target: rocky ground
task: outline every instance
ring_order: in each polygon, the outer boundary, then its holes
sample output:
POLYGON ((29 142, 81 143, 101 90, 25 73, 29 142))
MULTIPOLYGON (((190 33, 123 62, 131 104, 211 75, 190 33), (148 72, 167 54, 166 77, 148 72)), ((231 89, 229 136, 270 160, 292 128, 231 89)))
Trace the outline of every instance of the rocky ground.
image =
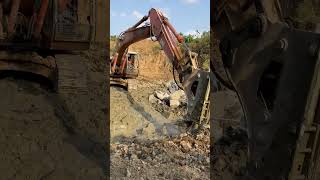
POLYGON ((112 142, 111 147, 111 179, 209 179, 209 148, 210 144, 209 137, 209 129, 202 131, 198 134, 189 134, 187 126, 183 121, 186 110, 185 100, 181 95, 179 90, 172 87, 165 81, 150 82, 143 80, 138 80, 136 89, 129 92, 116 88, 111 88, 111 138, 112 142))
POLYGON ((203 132, 195 136, 188 134, 181 134, 180 136, 172 138, 165 138, 161 140, 144 140, 126 139, 118 143, 112 144, 111 153, 112 162, 111 169, 111 179, 158 179, 209 179, 209 143, 210 145, 208 132, 203 132))
POLYGON ((218 92, 213 93, 211 97, 212 107, 211 130, 210 128, 211 136, 211 147, 210 149, 211 153, 210 160, 211 164, 210 168, 211 176, 214 180, 232 180, 236 177, 244 175, 244 168, 246 164, 247 154, 247 137, 245 131, 243 131, 243 123, 241 123, 242 113, 241 107, 237 98, 236 94, 227 90, 223 90, 218 92))

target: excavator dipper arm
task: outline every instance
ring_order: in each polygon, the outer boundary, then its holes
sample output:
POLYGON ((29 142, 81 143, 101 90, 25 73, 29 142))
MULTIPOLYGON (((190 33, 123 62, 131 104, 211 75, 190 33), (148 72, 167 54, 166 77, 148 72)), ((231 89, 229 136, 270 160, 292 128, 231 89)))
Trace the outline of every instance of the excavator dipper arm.
POLYGON ((130 45, 137 42, 150 37, 150 27, 148 26, 144 27, 142 27, 130 30, 128 30, 122 34, 117 44, 117 53, 114 59, 112 67, 112 72, 115 72, 116 70, 116 65, 121 66, 121 74, 123 74, 124 68, 126 61, 122 59, 126 53, 127 50, 130 45), (119 59, 121 60, 123 61, 119 61, 119 59))

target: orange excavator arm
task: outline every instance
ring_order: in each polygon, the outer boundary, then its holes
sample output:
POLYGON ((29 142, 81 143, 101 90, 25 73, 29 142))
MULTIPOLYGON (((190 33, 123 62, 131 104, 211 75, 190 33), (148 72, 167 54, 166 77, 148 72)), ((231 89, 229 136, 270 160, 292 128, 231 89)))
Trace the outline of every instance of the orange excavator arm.
POLYGON ((178 72, 180 74, 189 69, 189 71, 192 65, 194 69, 198 69, 197 68, 196 54, 190 51, 184 42, 184 37, 177 33, 177 32, 169 22, 167 18, 159 11, 153 8, 149 11, 149 15, 144 17, 132 27, 131 27, 120 35, 116 47, 116 53, 113 60, 112 69, 112 73, 123 74, 121 75, 125 76, 124 68, 126 64, 125 55, 127 50, 130 45, 137 42, 148 38, 155 37, 160 44, 162 48, 167 56, 171 61, 174 67, 178 72), (188 55, 183 54, 178 44, 183 44, 187 51, 188 55), (147 20, 150 19, 150 25, 139 27, 137 27, 147 20))
POLYGON ((149 12, 148 16, 144 16, 141 20, 121 34, 116 45, 116 53, 113 57, 111 73, 115 77, 126 77, 125 71, 126 62, 125 55, 130 45, 147 38, 155 37, 159 43, 168 58, 172 63, 174 68, 179 75, 180 81, 182 84, 182 88, 185 92, 188 99, 188 109, 190 113, 196 115, 195 111, 200 112, 201 107, 198 103, 202 103, 209 81, 209 77, 208 73, 198 68, 197 59, 197 54, 190 51, 184 41, 184 39, 174 28, 169 22, 167 18, 163 15, 161 11, 152 8, 149 12), (150 20, 150 24, 140 27, 139 26, 148 19, 150 20), (183 54, 180 44, 186 50, 183 54))

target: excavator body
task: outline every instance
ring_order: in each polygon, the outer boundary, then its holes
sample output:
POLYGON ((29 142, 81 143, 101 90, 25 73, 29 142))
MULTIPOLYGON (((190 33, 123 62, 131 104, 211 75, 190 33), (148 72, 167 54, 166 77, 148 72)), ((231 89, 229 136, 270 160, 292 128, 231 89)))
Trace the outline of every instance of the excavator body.
MULTIPOLYGON (((136 52, 128 51, 123 57, 124 69, 123 74, 112 73, 111 76, 111 77, 116 78, 137 78, 139 74, 139 63, 140 55, 136 52)), ((111 61, 115 59, 113 58, 117 58, 116 56, 115 57, 111 57, 111 61)))
MULTIPOLYGON (((110 75, 110 85, 112 86, 116 86, 121 87, 128 90, 134 85, 130 86, 129 84, 131 84, 130 79, 134 79, 138 77, 139 73, 139 63, 140 55, 136 52, 128 51, 126 55, 122 58, 126 59, 124 60, 125 64, 124 73, 122 74, 118 74, 114 73, 110 75)), ((115 57, 111 57, 111 62, 114 58, 115 57)))

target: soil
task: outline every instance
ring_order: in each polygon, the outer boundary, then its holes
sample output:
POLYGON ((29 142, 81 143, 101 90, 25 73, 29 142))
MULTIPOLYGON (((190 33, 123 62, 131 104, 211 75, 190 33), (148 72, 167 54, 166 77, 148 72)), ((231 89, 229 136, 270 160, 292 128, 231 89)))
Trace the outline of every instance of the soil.
POLYGON ((41 179, 45 180, 56 179, 81 179, 85 180, 90 179, 106 179, 107 159, 106 148, 107 141, 105 137, 108 131, 106 122, 107 112, 105 101, 107 97, 105 77, 105 65, 103 66, 104 58, 99 52, 95 51, 91 52, 81 53, 77 55, 63 55, 68 58, 75 61, 79 61, 85 65, 87 77, 87 83, 88 93, 79 95, 77 90, 66 92, 56 93, 39 83, 21 79, 16 77, 3 77, 0 81, 0 94, 1 98, 0 105, 0 128, 1 126, 0 144, 2 152, 0 158, 1 179, 41 179), (104 68, 100 69, 94 68, 98 62, 104 68), (79 118, 85 111, 87 116, 79 118), (88 55, 95 58, 89 60, 88 55))

